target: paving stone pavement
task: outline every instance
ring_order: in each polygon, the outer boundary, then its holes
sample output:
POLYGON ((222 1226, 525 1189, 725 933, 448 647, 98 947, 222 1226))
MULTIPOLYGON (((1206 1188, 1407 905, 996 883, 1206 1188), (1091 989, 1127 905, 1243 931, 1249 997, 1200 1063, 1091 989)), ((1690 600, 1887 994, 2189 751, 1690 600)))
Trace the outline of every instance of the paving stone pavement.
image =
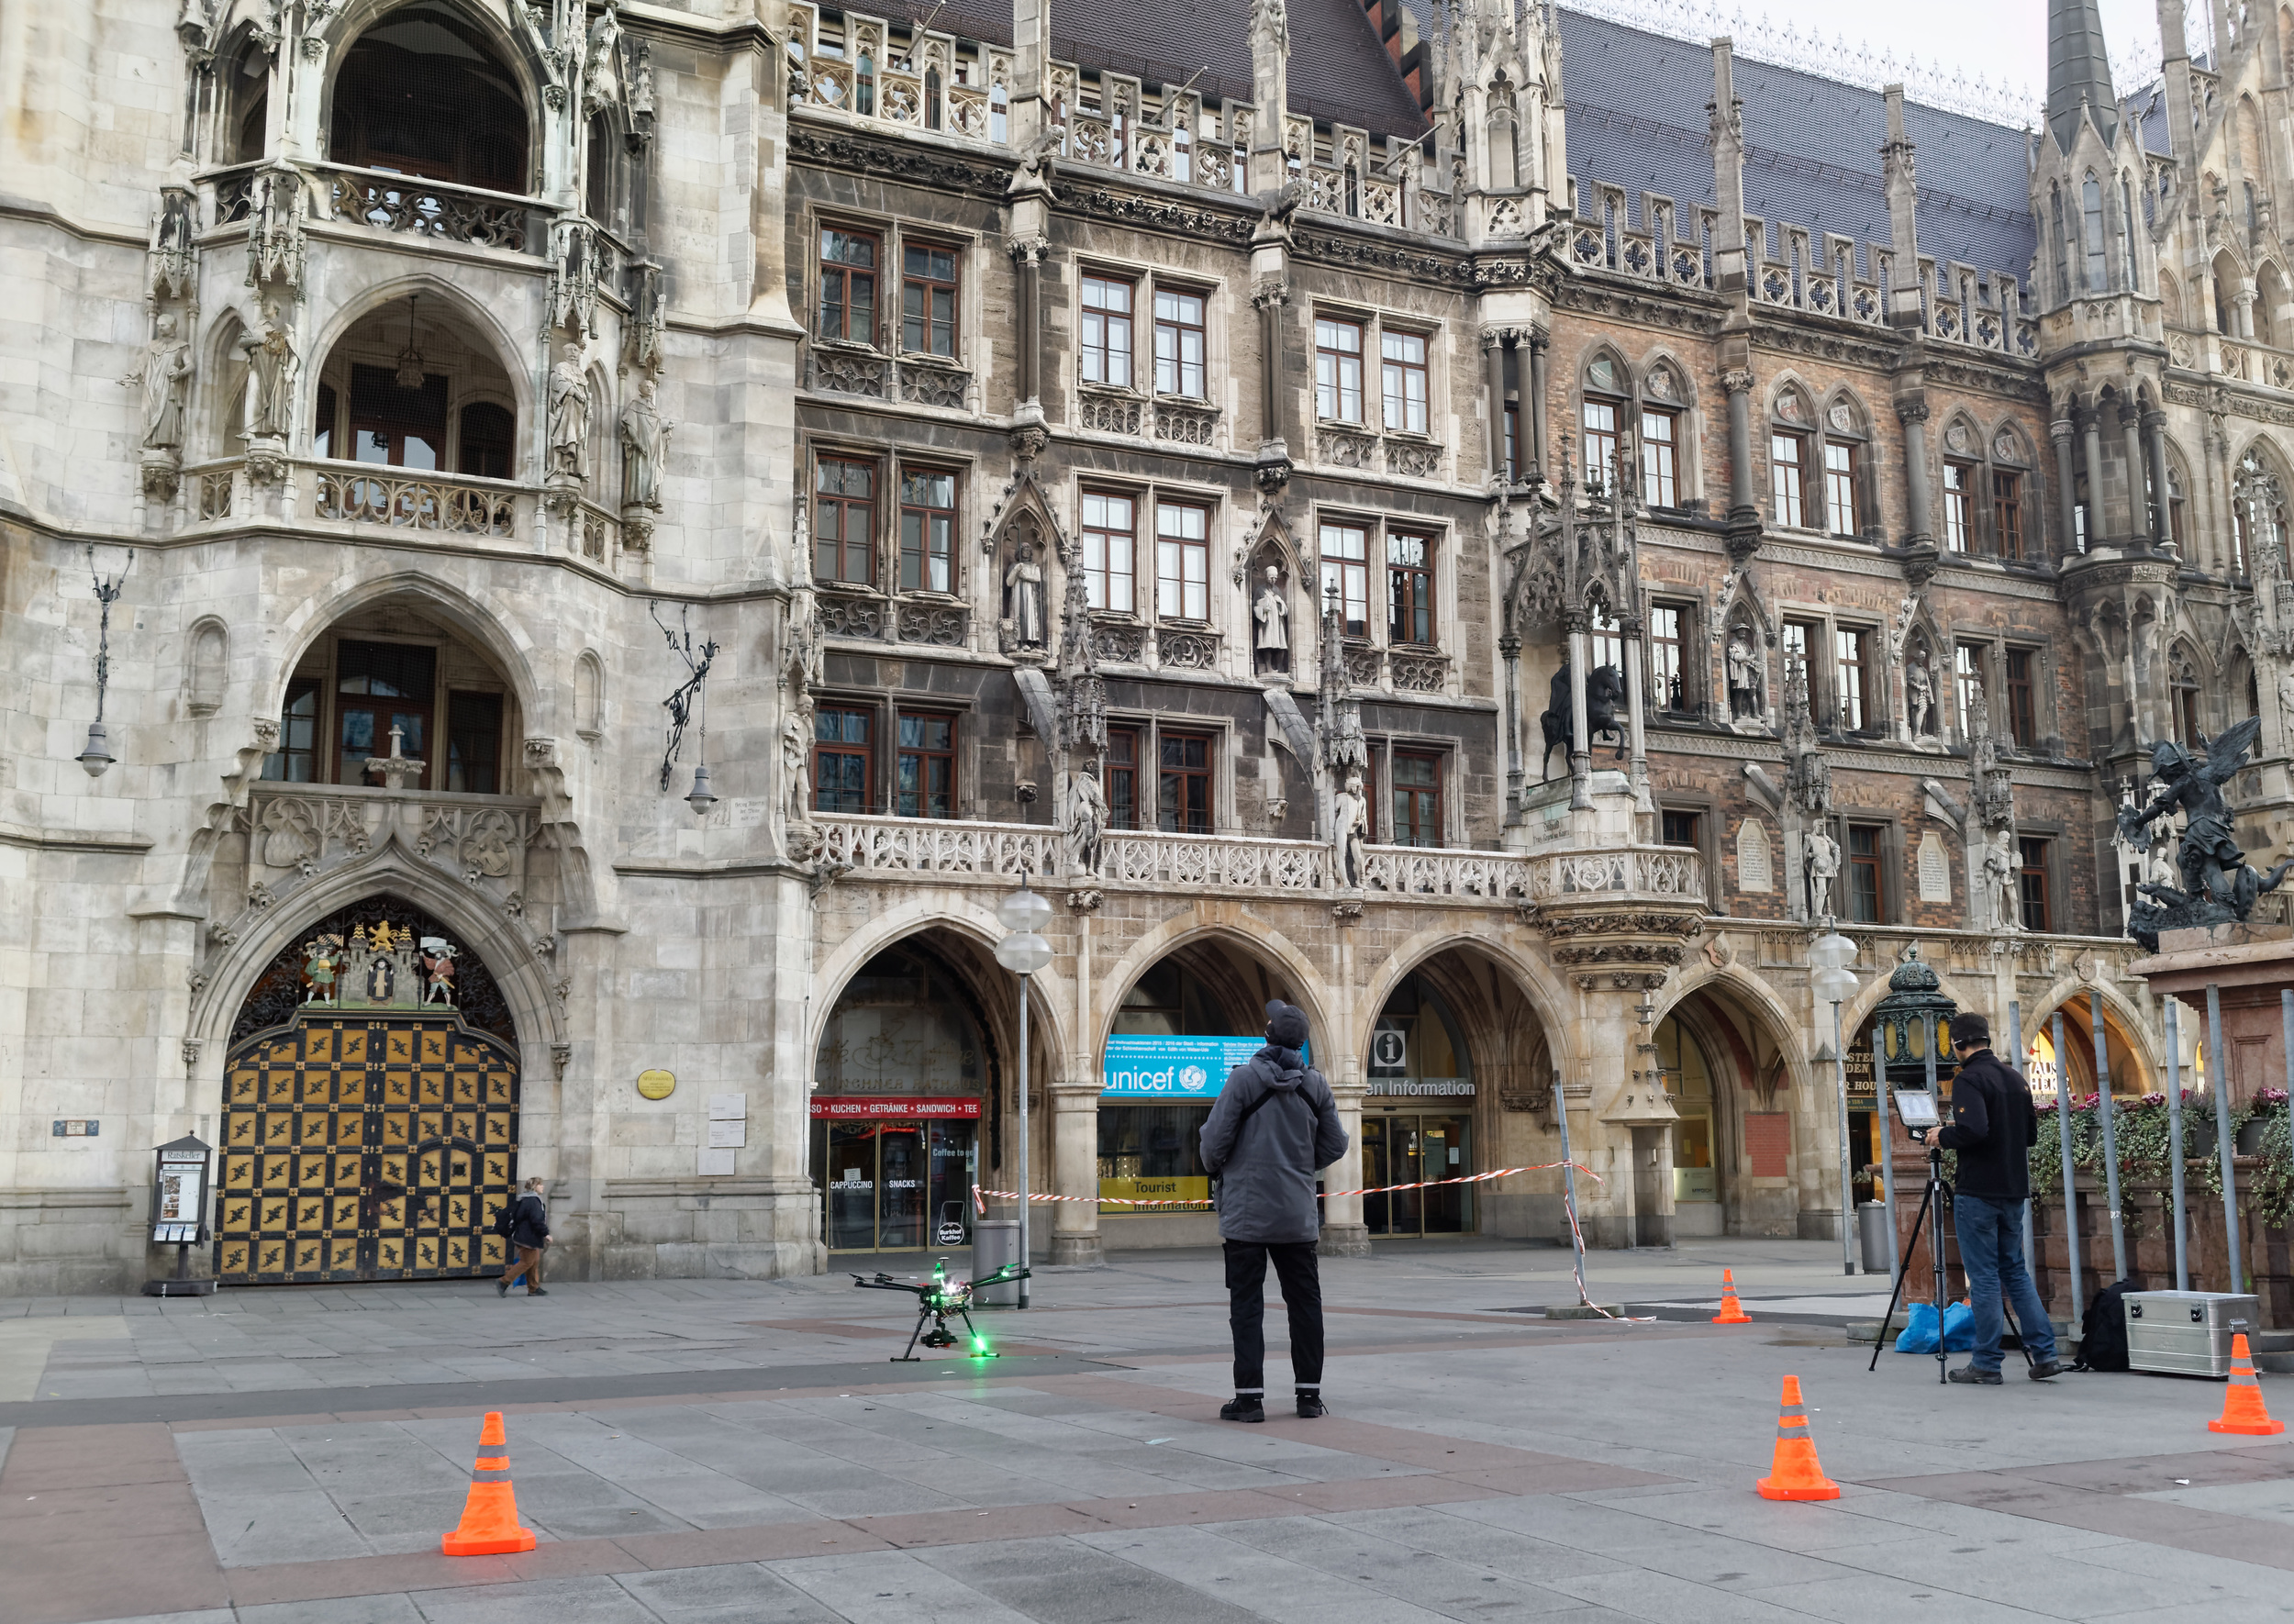
POLYGON ((1825 1245, 1732 1240, 1592 1260, 1603 1299, 1693 1305, 1732 1264, 1756 1324, 1715 1328, 1687 1308, 1626 1324, 1547 1321, 1520 1309, 1576 1296, 1565 1253, 1489 1243, 1383 1247, 1369 1260, 1326 1260, 1331 1416, 1242 1428, 1215 1419, 1229 1383, 1219 1258, 1206 1251, 1130 1256, 1103 1270, 1043 1272, 1031 1309, 982 1317, 1004 1359, 891 1363, 913 1320, 889 1295, 852 1291, 850 1279, 553 1285, 548 1299, 500 1302, 483 1283, 249 1290, 206 1299, 0 1301, 0 1621, 20 1624, 154 1619, 239 1624, 699 1624, 703 1621, 1405 1624, 1440 1619, 1646 1620, 2136 1619, 2212 1624, 2294 1618, 2294 1442, 2210 1434, 2219 1385, 2133 1375, 1939 1390, 1933 1362, 1885 1353, 1876 1374, 1825 1318, 1862 1318, 1870 1290, 1825 1245), (518 1557, 446 1559, 437 1542, 459 1515, 484 1410, 505 1410, 519 1509, 539 1547, 518 1557), (1782 1374, 1800 1376, 1836 1502, 1786 1506, 1759 1499, 1782 1374))

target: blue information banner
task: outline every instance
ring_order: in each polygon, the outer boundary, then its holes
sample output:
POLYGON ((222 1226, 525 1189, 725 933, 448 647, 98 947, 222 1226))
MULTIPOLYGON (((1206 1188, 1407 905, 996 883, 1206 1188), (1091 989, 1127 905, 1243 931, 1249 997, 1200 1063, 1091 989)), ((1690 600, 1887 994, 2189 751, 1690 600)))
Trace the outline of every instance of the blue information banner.
POLYGON ((1111 1036, 1106 1042, 1102 1098, 1170 1103, 1215 1100, 1233 1068, 1244 1064, 1266 1044, 1264 1037, 1111 1036))

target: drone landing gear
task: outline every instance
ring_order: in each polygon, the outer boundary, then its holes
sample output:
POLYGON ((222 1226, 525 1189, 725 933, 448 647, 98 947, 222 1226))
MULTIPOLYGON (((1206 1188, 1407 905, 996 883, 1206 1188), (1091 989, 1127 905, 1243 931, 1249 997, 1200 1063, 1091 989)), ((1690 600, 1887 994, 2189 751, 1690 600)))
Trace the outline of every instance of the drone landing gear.
MULTIPOLYGON (((902 1355, 888 1359, 889 1363, 923 1363, 913 1351, 919 1343, 929 1349, 943 1349, 957 1346, 957 1339, 945 1323, 947 1309, 935 1309, 928 1304, 920 1307, 919 1318, 907 1349, 902 1355), (924 1329, 928 1318, 933 1322, 930 1330, 924 1329)), ((953 1310, 963 1320, 967 1334, 977 1351, 974 1357, 990 1358, 1000 1356, 986 1350, 964 1308, 958 1307, 953 1310)))

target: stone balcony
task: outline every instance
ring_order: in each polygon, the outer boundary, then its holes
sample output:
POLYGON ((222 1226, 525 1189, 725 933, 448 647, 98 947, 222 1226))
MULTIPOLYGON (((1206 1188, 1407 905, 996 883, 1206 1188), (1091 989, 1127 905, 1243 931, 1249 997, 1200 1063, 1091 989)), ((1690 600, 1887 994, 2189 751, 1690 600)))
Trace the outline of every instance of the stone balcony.
POLYGON ((363 857, 393 838, 418 859, 502 903, 522 895, 526 886, 529 851, 540 828, 542 804, 539 799, 489 795, 264 782, 251 791, 240 827, 248 837, 247 881, 252 905, 343 862, 363 857))
MULTIPOLYGON (((1608 851, 1549 851, 1531 855, 1488 851, 1373 845, 1365 852, 1364 884, 1357 893, 1338 887, 1330 848, 1323 842, 1227 834, 1198 835, 1121 831, 1105 837, 1101 872, 1086 881, 1095 886, 1209 894, 1284 895, 1331 899, 1441 901, 1513 907, 1550 934, 1565 933, 1589 963, 1632 962, 1614 951, 1640 934, 1676 932, 1683 942, 1707 914, 1702 857, 1686 848, 1631 846, 1608 851)), ((1043 825, 862 816, 816 819, 822 860, 848 880, 907 877, 1010 881, 1028 874, 1061 884, 1065 850, 1059 830, 1043 825)))

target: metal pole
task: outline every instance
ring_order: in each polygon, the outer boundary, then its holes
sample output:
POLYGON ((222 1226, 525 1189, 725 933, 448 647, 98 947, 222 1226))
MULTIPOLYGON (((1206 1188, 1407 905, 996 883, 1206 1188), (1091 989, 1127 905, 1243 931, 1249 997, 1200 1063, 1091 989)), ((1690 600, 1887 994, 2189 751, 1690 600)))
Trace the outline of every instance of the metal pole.
POLYGON ((2208 1042, 2207 1074, 2215 1118, 2221 1164, 2230 1293, 2243 1292, 2245 1273, 2241 1250, 2233 1162, 2234 1146, 2231 1121, 2231 1103, 2227 1074, 2223 1068, 2220 992, 2218 984, 2207 984, 2208 1042))
MULTIPOLYGON (((2008 1015, 2012 1068, 2020 1073, 2026 1073, 2028 1056, 2022 1041, 2020 1017, 2020 1001, 2010 999, 2008 1015)), ((2036 1280, 2037 1265, 2032 1202, 2027 1198, 2023 1204, 2022 1225, 2022 1244, 2027 1272, 2036 1280)))
MULTIPOLYGON (((1944 1306, 1943 1224, 1943 1200, 1932 1201, 1930 1241, 1935 1281, 1935 1299, 1939 1328, 1938 1357, 1941 1362, 1944 1352, 1941 1333, 1942 1316, 1944 1306)), ((1924 1082, 1932 1099, 1937 1096, 1936 1018, 1932 1012, 1922 1017, 1924 1082)), ((1940 1151, 1933 1134, 1930 1135, 1930 1164, 1932 1179, 1940 1174, 1940 1151)))
POLYGON ((2054 1013, 2052 1032, 2057 1073, 2057 1120, 2066 1222, 2066 1264, 2070 1281, 2071 1322, 2076 1326, 2083 1321, 2083 1274, 2080 1253, 2071 1120, 2067 1085, 2067 1055, 2063 1015, 2059 1008, 2054 1013))
POLYGON ((1019 1265, 1024 1274, 1019 1282, 1018 1307, 1025 1310, 1030 1304, 1028 1274, 1030 1269, 1029 1207, 1030 1203, 1029 1057, 1029 975, 1023 973, 1018 975, 1019 986, 1019 1033, 1018 1075, 1019 1100, 1018 1119, 1019 1265))
POLYGON ((1563 1170, 1565 1178, 1565 1219, 1568 1223, 1572 1243, 1575 1273, 1583 1295, 1583 1247, 1581 1230, 1576 1215, 1573 1153, 1571 1150, 1563 1085, 1557 1076, 1553 1085, 1556 1114, 1562 1145, 1563 1170))
POLYGON ((2185 1210, 2186 1155, 2179 1066, 2179 1040, 2177 1000, 2170 996, 2166 998, 2164 1014, 2168 1079, 2167 1100, 2170 1132, 2170 1169, 2176 1290, 2189 1290, 2187 1245, 2187 1215, 2185 1210))
POLYGON ((2098 1092, 2098 1107, 2105 1165, 2107 1204, 2110 1222, 2115 1281, 2127 1279, 2126 1248, 2115 1140, 2115 1108, 2110 1086, 2103 1018, 2099 996, 2090 991, 2089 996, 2098 1092))
POLYGON ((1882 1021, 1875 1021, 1872 1041, 1875 1062, 1875 1099, 1880 1129, 1883 1199, 1886 1209, 1890 1278, 1900 1281, 1902 1271, 1899 1239, 1898 1235, 1893 1148, 1895 1134, 1888 1108, 1882 1021))
POLYGON ((1854 1249, 1855 1208, 1853 1192, 1853 1174, 1847 1081, 1840 1002, 1831 1003, 1835 1024, 1833 1044, 1836 1058, 1838 1099, 1840 1117, 1840 1156, 1843 1183, 1841 1228, 1843 1250, 1843 1275, 1853 1275, 1858 1273, 1854 1249))

